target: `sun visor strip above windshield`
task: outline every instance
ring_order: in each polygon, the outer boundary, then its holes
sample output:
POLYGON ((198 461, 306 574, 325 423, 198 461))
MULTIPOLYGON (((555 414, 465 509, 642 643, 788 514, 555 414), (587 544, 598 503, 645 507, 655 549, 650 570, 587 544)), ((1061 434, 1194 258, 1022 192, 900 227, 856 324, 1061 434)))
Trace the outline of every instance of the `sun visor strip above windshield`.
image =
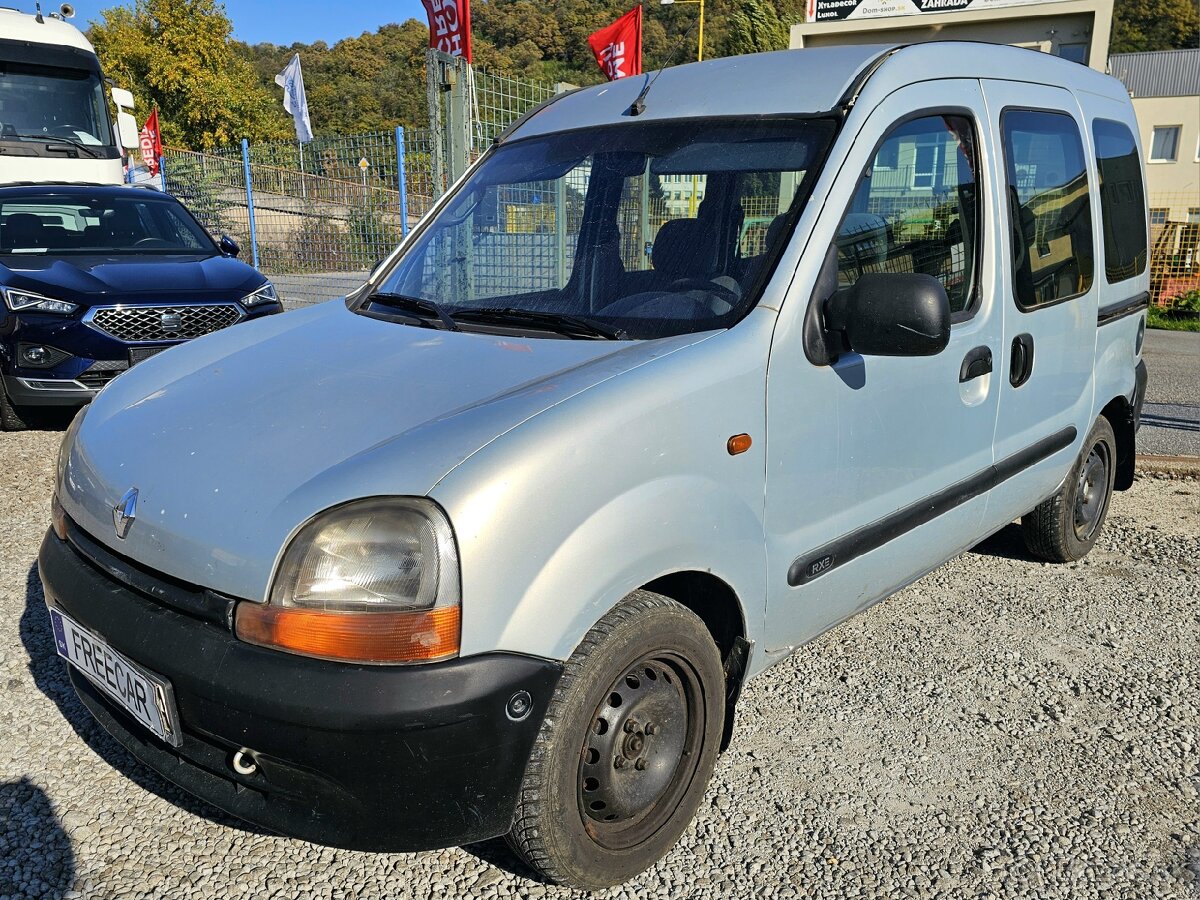
POLYGON ((99 62, 95 55, 83 49, 58 45, 0 39, 0 71, 8 63, 80 70, 97 74, 101 72, 99 62))

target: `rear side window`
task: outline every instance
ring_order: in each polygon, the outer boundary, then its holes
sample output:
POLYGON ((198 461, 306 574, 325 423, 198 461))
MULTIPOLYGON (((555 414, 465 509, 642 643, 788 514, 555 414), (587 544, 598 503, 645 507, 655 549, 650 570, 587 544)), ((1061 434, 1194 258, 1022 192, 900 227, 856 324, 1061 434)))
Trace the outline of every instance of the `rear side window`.
POLYGON ((1012 241, 1014 289, 1019 308, 1029 310, 1085 294, 1092 284, 1094 264, 1089 188, 1082 140, 1074 119, 1065 113, 1027 110, 1008 110, 1001 116, 1012 241))
POLYGON ((1142 177, 1142 169, 1134 137, 1125 124, 1110 120, 1098 119, 1093 123, 1093 135, 1096 151, 1104 242, 1105 271, 1108 282, 1114 283, 1142 274, 1147 262, 1146 205, 1142 177))

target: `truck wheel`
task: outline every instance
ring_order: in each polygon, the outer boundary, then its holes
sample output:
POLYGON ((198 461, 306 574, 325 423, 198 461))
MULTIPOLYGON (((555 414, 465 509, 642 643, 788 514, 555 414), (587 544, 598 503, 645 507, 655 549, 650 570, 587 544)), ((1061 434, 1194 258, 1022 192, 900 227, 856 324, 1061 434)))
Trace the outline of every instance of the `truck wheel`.
POLYGON ((652 865, 674 845, 693 817, 713 770, 723 730, 724 680, 720 655, 704 623, 686 607, 664 596, 639 589, 625 598, 592 628, 565 665, 528 762, 508 843, 527 863, 552 882, 593 890, 621 883, 652 865))
POLYGON ((1116 440, 1110 423, 1101 415, 1093 427, 1075 464, 1059 492, 1022 517, 1021 523, 1027 547, 1032 554, 1052 562, 1067 562, 1079 560, 1091 550, 1104 522, 1112 494, 1115 475, 1116 440))
POLYGON ((19 409, 13 405, 1 381, 0 384, 0 430, 7 431, 16 431, 25 430, 28 426, 19 409))

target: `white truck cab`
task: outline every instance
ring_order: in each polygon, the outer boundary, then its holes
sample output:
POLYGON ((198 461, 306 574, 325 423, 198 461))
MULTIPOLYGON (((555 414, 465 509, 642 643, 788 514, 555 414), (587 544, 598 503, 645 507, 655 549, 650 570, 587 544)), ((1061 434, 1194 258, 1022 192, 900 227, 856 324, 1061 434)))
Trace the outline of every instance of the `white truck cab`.
POLYGON ((133 99, 129 92, 115 87, 111 95, 119 113, 114 127, 105 95, 105 81, 98 58, 87 37, 65 20, 75 14, 69 4, 64 4, 58 13, 27 14, 11 8, 0 8, 0 183, 61 181, 118 184, 123 182, 124 150, 137 147, 137 127, 131 114, 133 99))

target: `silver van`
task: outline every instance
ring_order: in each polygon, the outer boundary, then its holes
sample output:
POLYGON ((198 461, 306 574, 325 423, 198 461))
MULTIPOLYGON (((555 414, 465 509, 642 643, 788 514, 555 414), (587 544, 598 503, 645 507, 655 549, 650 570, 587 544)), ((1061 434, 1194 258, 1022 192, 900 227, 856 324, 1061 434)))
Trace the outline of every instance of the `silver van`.
POLYGON ((538 107, 505 133, 356 294, 202 338, 147 361, 113 381, 72 425, 61 451, 54 514, 39 560, 56 643, 83 703, 137 758, 204 800, 268 829, 337 847, 415 851, 503 836, 546 879, 592 889, 626 880, 661 857, 684 833, 731 731, 742 684, 829 629, 1019 518, 1032 553, 1055 562, 1080 559, 1098 538, 1113 491, 1130 486, 1146 371, 1140 356, 1148 300, 1147 219, 1137 127, 1120 82, 1046 54, 999 46, 950 43, 786 51, 688 65, 566 94, 538 107))

